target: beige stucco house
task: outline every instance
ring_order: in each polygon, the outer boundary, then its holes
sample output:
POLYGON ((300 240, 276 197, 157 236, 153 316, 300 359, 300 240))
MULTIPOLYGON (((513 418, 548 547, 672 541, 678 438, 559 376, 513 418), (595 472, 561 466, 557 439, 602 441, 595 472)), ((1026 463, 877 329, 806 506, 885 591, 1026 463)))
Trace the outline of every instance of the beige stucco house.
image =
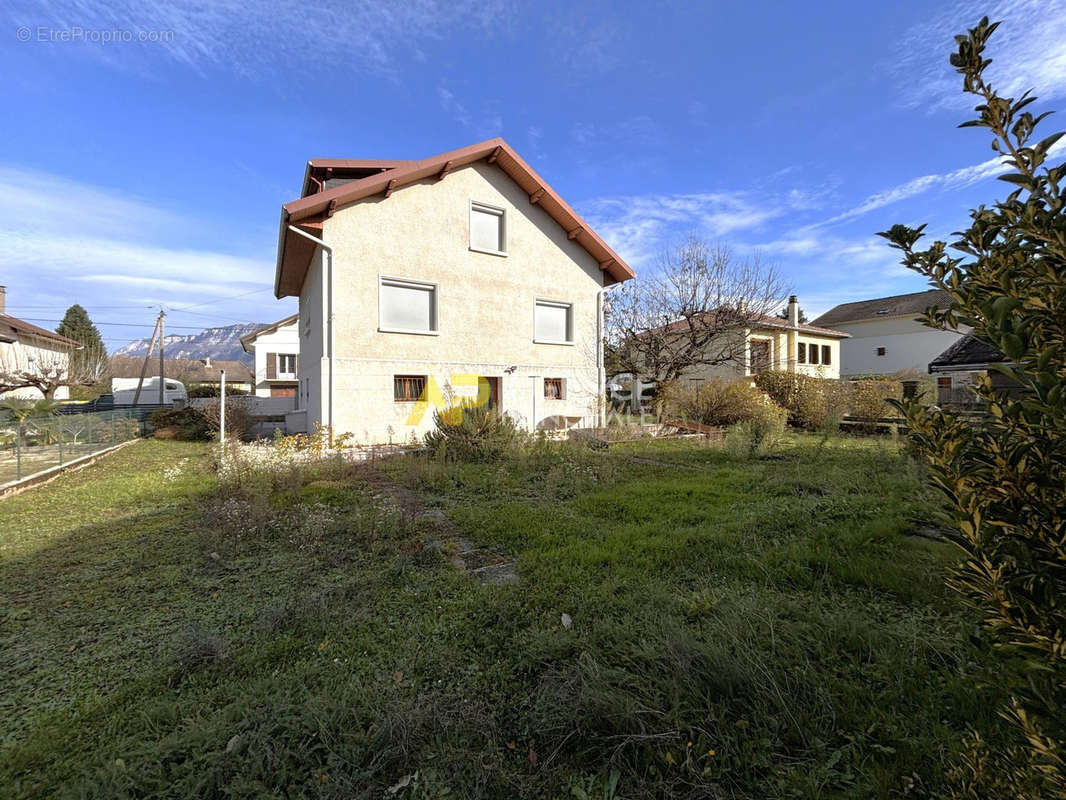
MULTIPOLYGON (((712 315, 726 313, 741 320, 734 326, 712 338, 705 349, 707 360, 719 362, 694 365, 682 371, 681 380, 693 384, 717 378, 732 380, 753 376, 765 370, 789 371, 816 377, 840 378, 840 345, 850 334, 833 329, 801 323, 798 297, 790 296, 785 318, 749 312, 711 311, 712 315)), ((683 337, 686 322, 680 321, 662 329, 679 328, 683 337)))
POLYGON ((503 139, 495 139, 419 161, 313 160, 307 165, 302 198, 282 206, 275 295, 299 297, 298 409, 286 417, 289 429, 308 429, 319 423, 364 443, 403 442, 431 428, 435 409, 462 402, 485 402, 534 430, 596 424, 603 412, 602 304, 604 288, 635 276, 632 270, 503 139))

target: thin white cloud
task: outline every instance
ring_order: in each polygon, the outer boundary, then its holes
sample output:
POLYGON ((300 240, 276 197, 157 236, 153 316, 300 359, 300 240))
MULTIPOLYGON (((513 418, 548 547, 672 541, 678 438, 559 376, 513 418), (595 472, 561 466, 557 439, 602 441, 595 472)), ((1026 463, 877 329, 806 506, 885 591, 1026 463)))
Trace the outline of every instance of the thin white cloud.
POLYGON ((647 261, 676 238, 690 232, 711 239, 721 238, 740 231, 758 228, 768 221, 789 211, 788 202, 767 196, 736 192, 703 193, 626 196, 601 198, 582 204, 583 211, 593 226, 631 263, 638 264, 647 261))
MULTIPOLYGON (((822 225, 846 221, 883 207, 924 193, 934 189, 954 190, 966 187, 982 180, 1004 174, 1014 168, 1004 162, 1003 157, 996 157, 983 162, 944 173, 921 176, 869 196, 856 206, 825 221, 822 225)), ((1048 150, 1048 157, 1053 159, 1066 153, 1066 138, 1062 138, 1048 150)))
POLYGON ((4 282, 15 288, 11 305, 56 304, 64 306, 76 301, 84 304, 141 302, 146 292, 152 293, 151 302, 180 305, 272 286, 273 263, 269 255, 259 258, 194 247, 188 243, 188 231, 197 228, 198 222, 116 190, 87 184, 39 171, 0 165, 0 250, 4 255, 4 282))
POLYGON ((894 66, 906 104, 931 109, 970 109, 975 104, 973 97, 962 93, 962 79, 949 64, 949 54, 955 50, 954 35, 963 34, 986 14, 993 21, 1003 21, 989 42, 988 56, 994 60, 986 73, 996 87, 1007 95, 1016 97, 1029 88, 1046 101, 1066 96, 1066 0, 996 0, 979 7, 964 0, 941 11, 923 14, 924 19, 908 31, 898 49, 902 55, 894 66))
POLYGON ((163 53, 203 74, 219 66, 252 75, 313 63, 325 70, 340 63, 352 63, 381 72, 389 72, 399 54, 424 58, 420 45, 431 40, 442 40, 458 29, 494 30, 506 23, 506 0, 420 0, 393 2, 325 0, 315 4, 312 14, 305 5, 268 0, 250 3, 239 0, 213 0, 207 3, 190 0, 110 0, 106 3, 89 0, 47 0, 8 7, 8 18, 16 25, 37 28, 104 30, 170 32, 162 41, 109 44, 87 42, 58 44, 34 42, 32 46, 80 47, 90 56, 123 68, 136 68, 137 52, 163 53))

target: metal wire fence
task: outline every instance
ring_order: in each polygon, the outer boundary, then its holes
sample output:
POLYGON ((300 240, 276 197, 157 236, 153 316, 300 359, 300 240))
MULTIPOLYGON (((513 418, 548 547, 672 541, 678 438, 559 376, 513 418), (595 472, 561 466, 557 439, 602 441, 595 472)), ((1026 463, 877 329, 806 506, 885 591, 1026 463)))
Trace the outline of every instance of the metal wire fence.
POLYGON ((14 417, 0 418, 0 486, 101 451, 146 434, 148 427, 143 410, 131 408, 96 412, 32 417, 20 420, 14 417))

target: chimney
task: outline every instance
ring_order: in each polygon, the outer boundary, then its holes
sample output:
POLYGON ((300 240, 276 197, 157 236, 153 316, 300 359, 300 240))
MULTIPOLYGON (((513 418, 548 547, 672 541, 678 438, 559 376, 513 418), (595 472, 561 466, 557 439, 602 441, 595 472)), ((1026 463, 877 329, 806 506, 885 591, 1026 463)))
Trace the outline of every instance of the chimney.
POLYGON ((788 322, 791 327, 798 327, 800 320, 800 310, 797 295, 790 295, 788 302, 788 322))
POLYGON ((208 356, 203 359, 203 364, 206 369, 210 369, 212 367, 211 360, 210 356, 208 356))
POLYGON ((6 313, 6 287, 0 284, 0 313, 6 313))

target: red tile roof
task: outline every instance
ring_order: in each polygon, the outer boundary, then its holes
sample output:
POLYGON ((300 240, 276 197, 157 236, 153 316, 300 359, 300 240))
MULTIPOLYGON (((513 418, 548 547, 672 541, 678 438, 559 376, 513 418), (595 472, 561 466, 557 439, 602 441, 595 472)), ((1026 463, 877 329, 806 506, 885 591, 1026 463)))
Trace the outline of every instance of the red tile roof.
MULTIPOLYGON (((322 222, 336 210, 376 195, 387 197, 396 189, 432 177, 444 178, 450 171, 483 160, 498 166, 528 194, 531 202, 540 206, 581 246, 592 255, 614 283, 635 277, 635 272, 588 225, 501 137, 418 161, 402 162, 347 161, 355 165, 382 165, 383 171, 293 201, 283 205, 274 294, 279 297, 299 294, 314 251, 313 243, 287 229, 290 224, 303 228, 320 237, 322 222)), ((343 160, 312 160, 311 166, 345 165, 343 160)))
POLYGON ((0 340, 17 341, 22 337, 26 336, 49 340, 54 343, 74 348, 80 348, 81 344, 76 341, 19 319, 4 313, 0 313, 0 340))

